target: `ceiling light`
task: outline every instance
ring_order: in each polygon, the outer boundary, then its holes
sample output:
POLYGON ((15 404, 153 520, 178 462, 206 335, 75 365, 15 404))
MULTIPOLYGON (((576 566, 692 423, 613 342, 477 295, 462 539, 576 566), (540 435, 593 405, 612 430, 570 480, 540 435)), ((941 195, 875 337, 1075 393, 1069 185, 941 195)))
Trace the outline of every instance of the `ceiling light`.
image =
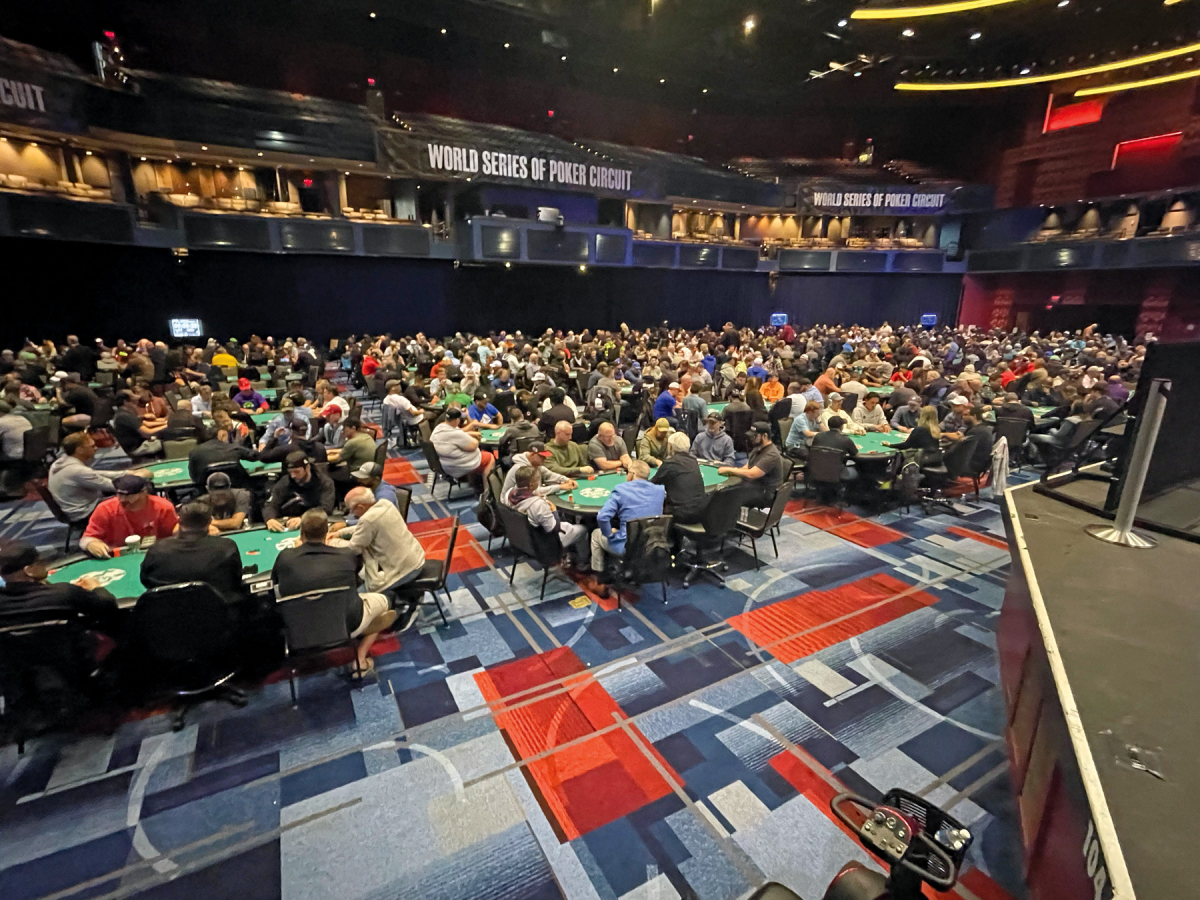
POLYGON ((863 74, 862 73, 861 71, 857 71, 853 73, 854 77, 859 77, 863 74))
POLYGON ((376 12, 375 14, 373 11, 369 13, 369 17, 372 18, 376 18, 377 16, 376 12))
POLYGON ((612 73, 618 73, 619 71, 619 67, 613 67, 612 71, 614 72, 612 73))
POLYGON ((208 146, 204 145, 202 145, 201 148, 202 151, 206 151, 208 150, 208 146))
POLYGON ((1030 76, 977 82, 939 83, 921 83, 899 82, 893 86, 895 90, 923 91, 955 91, 998 88, 1043 83, 1103 73, 1143 65, 1200 51, 1200 43, 1195 43, 1150 54, 1113 61, 1084 68, 1030 76))
POLYGON ((707 88, 703 88, 701 92, 706 94, 710 90, 707 88))
POLYGON ((506 49, 510 48, 511 46, 510 42, 505 42, 503 46, 506 49))
POLYGON ((660 84, 664 84, 666 80, 665 78, 660 78, 659 81, 660 84))
POLYGON ((440 30, 440 34, 445 35, 447 34, 447 29, 445 28, 441 28, 440 30))
POLYGON ((745 18, 742 23, 744 34, 749 35, 754 31, 758 24, 756 16, 750 15, 745 18))
POLYGON ((976 31, 971 34, 969 38, 972 41, 976 41, 982 38, 982 32, 976 31))
POLYGON ((506 261, 503 266, 507 269, 511 269, 512 265, 510 261, 506 261))
POLYGON ((580 264, 579 266, 579 270, 582 274, 587 272, 587 265, 585 264, 580 264))
POLYGON ((956 0, 956 2, 941 3, 924 6, 906 7, 902 6, 873 8, 861 8, 852 12, 850 19, 875 20, 932 16, 966 11, 1017 2, 1017 0, 956 0))
POLYGON ((837 28, 845 28, 848 24, 848 20, 843 18, 837 22, 837 28))
POLYGON ((84 154, 87 156, 92 156, 93 154, 93 152, 89 150, 84 154))
POLYGON ((238 171, 244 171, 244 166, 239 166, 238 169, 238 171))
POLYGON ((561 61, 565 61, 567 60, 567 56, 566 55, 562 55, 560 58, 561 61))
MULTIPOLYGON (((141 156, 140 159, 142 161, 147 161, 147 157, 143 156, 141 156)), ((34 146, 36 146, 36 144, 31 145, 34 146)))
POLYGON ((908 38, 915 36, 915 31, 911 28, 905 28, 901 33, 903 37, 908 38))
POLYGON ((1116 83, 1103 86, 1077 90, 1073 96, 1082 97, 1142 88, 1200 77, 1200 68, 1136 81, 1116 83))
POLYGON ((263 152, 259 151, 257 154, 258 157, 262 157, 263 156, 263 152))
POLYGON ((1024 76, 1030 74, 1031 70, 1028 66, 1021 69, 1019 74, 1024 76))

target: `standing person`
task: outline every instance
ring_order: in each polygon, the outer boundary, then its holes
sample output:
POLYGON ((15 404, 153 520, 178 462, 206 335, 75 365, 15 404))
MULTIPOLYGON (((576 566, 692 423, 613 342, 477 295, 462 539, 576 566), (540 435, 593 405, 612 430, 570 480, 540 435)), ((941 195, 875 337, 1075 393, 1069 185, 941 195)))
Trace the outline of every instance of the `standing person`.
MULTIPOLYGON (((300 522, 300 542, 297 546, 281 551, 273 567, 272 576, 278 596, 287 597, 311 591, 332 588, 357 588, 359 561, 353 548, 326 544, 329 531, 328 518, 323 510, 313 509, 305 512, 300 522)), ((360 639, 357 646, 358 671, 365 675, 375 668, 369 652, 379 633, 393 626, 398 617, 396 611, 390 609, 387 596, 377 591, 353 592, 347 591, 346 624, 350 637, 360 639)), ((409 611, 402 630, 410 625, 419 609, 415 603, 409 611)))
POLYGON ((87 431, 69 434, 63 441, 63 453, 50 467, 47 488, 70 521, 80 521, 88 517, 105 496, 115 493, 114 480, 124 475, 125 471, 97 471, 90 466, 97 449, 95 441, 87 431))
POLYGON ((591 567, 596 572, 603 572, 605 565, 605 553, 623 557, 626 547, 628 522, 637 518, 662 516, 666 492, 664 487, 648 482, 649 466, 641 460, 631 460, 626 481, 613 489, 597 516, 597 527, 591 534, 591 567))
POLYGON ((79 542, 80 549, 94 557, 109 558, 112 554, 111 548, 122 547, 129 536, 163 539, 172 535, 179 524, 174 507, 166 498, 149 494, 149 482, 140 475, 126 474, 113 481, 116 496, 102 501, 97 505, 79 542))

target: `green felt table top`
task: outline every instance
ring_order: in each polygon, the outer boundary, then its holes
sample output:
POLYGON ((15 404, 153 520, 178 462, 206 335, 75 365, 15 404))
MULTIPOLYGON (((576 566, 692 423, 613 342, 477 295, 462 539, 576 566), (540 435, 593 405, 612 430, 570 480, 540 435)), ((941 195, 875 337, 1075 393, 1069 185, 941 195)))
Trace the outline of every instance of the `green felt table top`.
MULTIPOLYGON (((140 578, 140 569, 145 553, 123 553, 119 556, 109 559, 86 559, 71 563, 51 571, 48 578, 49 583, 70 582, 86 575, 94 577, 117 598, 121 606, 130 606, 145 590, 140 578)), ((229 533, 225 536, 234 541, 241 553, 243 567, 255 567, 255 571, 246 573, 246 577, 256 577, 270 572, 280 551, 295 544, 298 540, 299 531, 272 533, 264 527, 249 530, 229 533)))
MULTIPOLYGON (((186 459, 180 460, 170 460, 151 464, 143 467, 151 472, 154 487, 166 489, 191 485, 191 480, 186 459)), ((281 471, 281 462, 270 463, 258 461, 242 460, 241 464, 248 474, 253 475, 277 472, 281 471)))
POLYGON ((507 430, 507 426, 501 426, 497 428, 484 430, 480 434, 480 446, 493 447, 497 446, 507 430))
MULTIPOLYGON (((573 491, 553 494, 547 498, 562 511, 597 513, 607 500, 613 488, 626 480, 626 475, 622 472, 597 475, 591 480, 577 479, 578 485, 573 491)), ((712 490, 728 481, 727 477, 718 474, 715 466, 701 465, 700 469, 706 490, 712 490)), ((651 469, 651 479, 656 470, 651 469)))
POLYGON ((445 399, 433 401, 424 405, 432 409, 441 409, 445 408, 448 402, 456 401, 464 408, 473 402, 473 397, 465 393, 454 393, 447 396, 445 399))
POLYGON ((883 446, 887 443, 901 443, 906 439, 906 435, 900 432, 885 433, 879 432, 868 432, 863 435, 848 435, 859 449, 860 455, 870 455, 874 454, 887 455, 897 452, 895 449, 883 446))

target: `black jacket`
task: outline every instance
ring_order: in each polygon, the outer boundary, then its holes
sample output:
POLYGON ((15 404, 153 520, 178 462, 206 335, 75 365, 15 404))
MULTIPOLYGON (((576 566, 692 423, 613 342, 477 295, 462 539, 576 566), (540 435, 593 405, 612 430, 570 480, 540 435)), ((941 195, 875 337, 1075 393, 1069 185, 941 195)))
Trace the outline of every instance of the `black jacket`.
POLYGON ((1019 403, 1006 403, 996 408, 994 413, 997 418, 1011 418, 1022 419, 1032 425, 1035 417, 1031 409, 1028 407, 1019 403))
POLYGON ((236 544, 231 539, 205 534, 180 533, 175 536, 159 540, 148 550, 142 563, 140 573, 142 582, 147 588, 158 587, 192 581, 208 583, 229 603, 241 601, 247 596, 243 585, 241 556, 236 544))
POLYGON ((12 582, 0 587, 0 617, 19 616, 23 622, 28 622, 52 619, 65 612, 72 612, 82 616, 99 630, 108 634, 115 634, 118 629, 118 607, 113 595, 103 587, 92 591, 69 583, 12 582))
POLYGON ((826 431, 820 431, 814 436, 811 446, 815 448, 823 447, 844 451, 849 459, 858 456, 858 449, 851 438, 839 431, 830 429, 826 431))
POLYGON ((699 522, 708 504, 709 497, 705 490, 702 476, 697 460, 688 453, 677 453, 663 461, 650 481, 665 488, 672 516, 682 524, 699 522))
POLYGON ((188 458, 189 475, 194 485, 204 487, 205 471, 210 464, 224 462, 244 459, 251 460, 257 459, 257 453, 241 444, 226 443, 214 438, 198 445, 190 451, 188 458))
MULTIPOLYGON (((354 588, 358 581, 359 556, 351 549, 317 544, 302 543, 296 547, 284 550, 278 555, 272 573, 280 598, 320 589, 345 587, 354 588)), ((362 618, 362 603, 356 591, 351 595, 347 594, 346 620, 348 631, 357 630, 362 618)))
POLYGON ((293 516, 298 516, 308 509, 321 508, 327 513, 332 513, 335 503, 335 489, 332 480, 314 465, 311 469, 311 476, 306 484, 301 485, 297 483, 285 472, 276 482, 262 511, 264 520, 278 519, 293 516))

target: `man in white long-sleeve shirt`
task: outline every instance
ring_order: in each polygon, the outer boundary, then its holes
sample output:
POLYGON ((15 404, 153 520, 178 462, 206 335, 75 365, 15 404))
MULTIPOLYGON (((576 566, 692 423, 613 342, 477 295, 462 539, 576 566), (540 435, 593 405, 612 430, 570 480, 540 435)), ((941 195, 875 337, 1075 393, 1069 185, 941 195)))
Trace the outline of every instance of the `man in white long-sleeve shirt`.
POLYGON ((327 543, 332 546, 350 547, 361 554, 363 561, 362 577, 366 590, 373 592, 391 592, 418 578, 425 563, 425 551, 410 531, 395 505, 387 501, 377 501, 372 490, 357 486, 348 492, 345 499, 346 508, 357 518, 357 523, 332 533, 327 543))
MULTIPOLYGON (((582 524, 560 521, 554 507, 539 490, 538 483, 538 471, 544 476, 553 474, 543 467, 539 471, 525 464, 515 464, 511 472, 512 487, 502 492, 501 499, 504 504, 522 513, 534 527, 557 537, 562 548, 570 553, 577 568, 584 568, 589 555, 588 531, 582 524)), ((551 488, 558 489, 558 484, 551 488)))
POLYGON ((63 442, 63 455, 54 461, 49 470, 48 487, 51 494, 71 521, 80 521, 88 517, 104 497, 115 493, 113 480, 128 473, 124 470, 98 471, 90 467, 90 463, 96 453, 96 444, 90 434, 85 431, 68 435, 63 442))
POLYGON ((866 431, 890 433, 891 428, 879 401, 879 396, 875 394, 869 394, 856 405, 851 414, 853 422, 862 427, 866 431))

